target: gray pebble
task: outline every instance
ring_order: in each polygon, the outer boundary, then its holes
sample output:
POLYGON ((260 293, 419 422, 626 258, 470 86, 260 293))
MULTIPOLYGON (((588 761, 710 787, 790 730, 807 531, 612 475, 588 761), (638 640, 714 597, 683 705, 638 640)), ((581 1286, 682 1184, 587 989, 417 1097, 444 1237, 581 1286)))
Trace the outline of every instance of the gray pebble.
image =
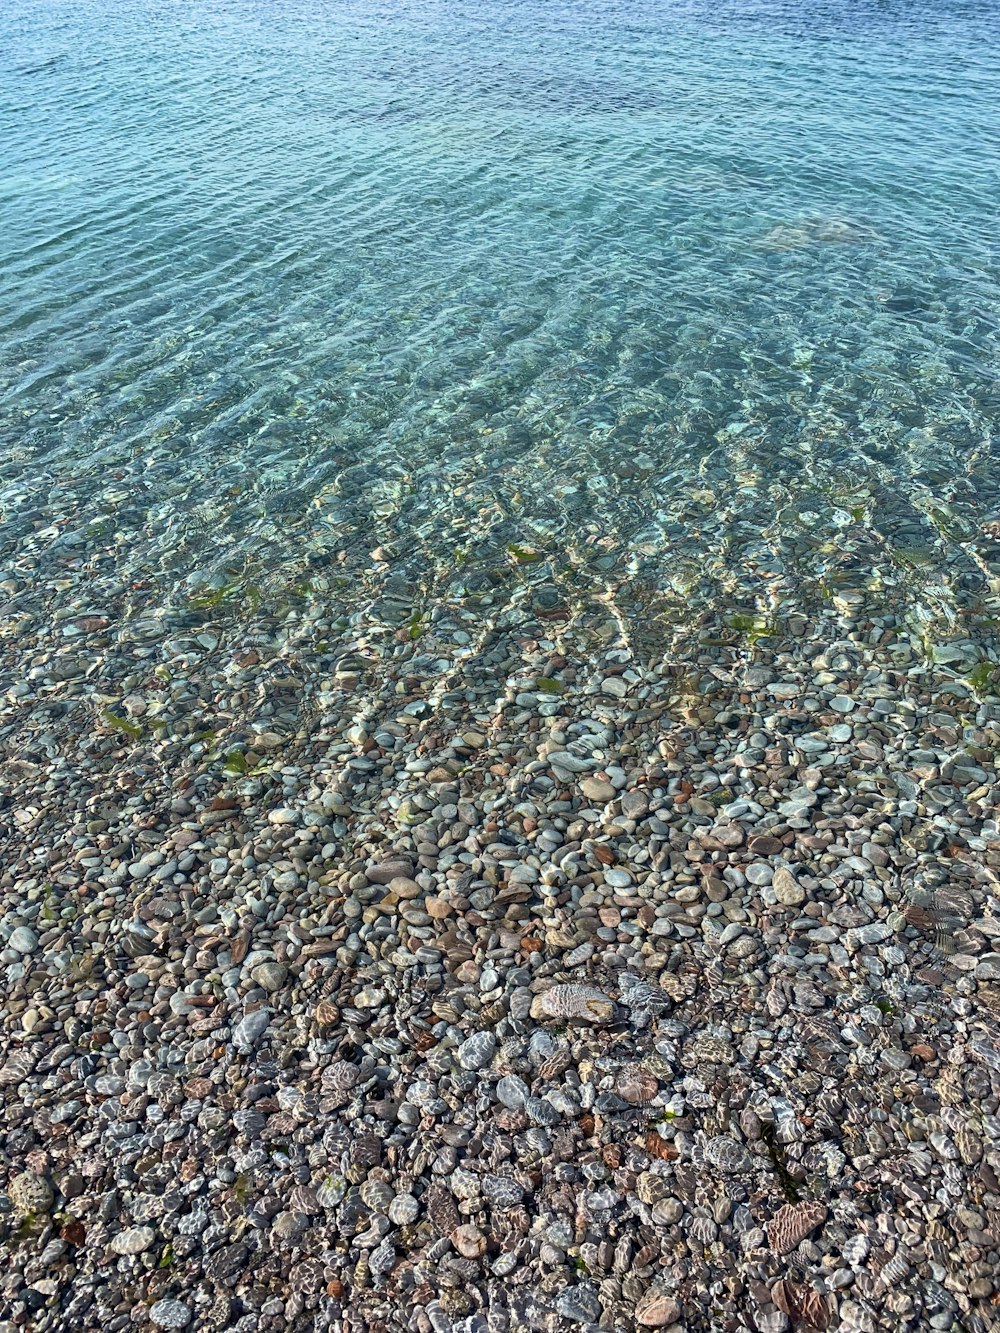
POLYGON ((150 1321, 157 1327, 171 1329, 181 1329, 186 1328, 192 1317, 192 1308, 180 1300, 165 1298, 154 1303, 149 1310, 150 1321))
POLYGON ((9 946, 20 954, 27 955, 32 953, 38 948, 38 935, 28 927, 22 926, 14 929, 9 938, 9 946))

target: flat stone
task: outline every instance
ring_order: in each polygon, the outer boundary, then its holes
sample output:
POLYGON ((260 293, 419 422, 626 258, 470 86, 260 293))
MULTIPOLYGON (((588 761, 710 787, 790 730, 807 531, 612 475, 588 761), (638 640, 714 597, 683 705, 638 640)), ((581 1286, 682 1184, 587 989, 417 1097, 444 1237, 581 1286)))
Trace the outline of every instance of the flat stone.
POLYGON ((412 879, 406 876, 397 876, 389 881, 388 888, 390 893, 395 894, 397 898, 410 900, 419 897, 423 891, 419 885, 412 879))
POLYGON ((566 751, 553 751, 548 756, 548 761, 551 766, 568 773, 574 773, 585 772, 596 767, 598 760, 590 758, 585 759, 566 751))
POLYGON ((253 1050, 261 1039, 269 1024, 272 1011, 266 1008, 255 1011, 244 1016, 236 1026, 232 1035, 232 1043, 239 1050, 245 1053, 253 1050))
POLYGON ((585 984, 568 983, 556 985, 535 997, 531 1005, 531 1016, 537 1018, 570 1019, 596 1024, 605 1024, 613 1021, 615 1014, 615 1005, 608 995, 598 988, 585 984))
POLYGON ((779 854, 784 850, 784 846, 780 840, 772 835, 762 834, 755 834, 749 839, 748 850, 759 856, 771 856, 779 854))
POLYGON ((676 1298, 654 1288, 646 1292, 640 1300, 636 1310, 636 1321, 640 1326, 650 1328, 661 1328, 678 1322, 682 1312, 680 1304, 676 1298))
POLYGON ((155 1241, 155 1232, 153 1228, 148 1226, 140 1226, 126 1229, 115 1236, 111 1242, 111 1248, 114 1253, 121 1256, 136 1255, 149 1249, 155 1241))
POLYGON ((632 876, 625 870, 618 868, 610 868, 604 871, 605 882, 610 886, 616 888, 623 888, 630 887, 633 883, 632 876))
POLYGON ((790 870, 785 867, 780 867, 773 873, 772 888, 779 903, 785 906, 795 906, 801 904, 806 898, 805 890, 799 884, 790 870))
POLYGON ((811 815, 811 807, 814 802, 806 802, 799 799, 792 799, 779 805, 778 812, 783 818, 799 820, 809 819, 811 815))
POLYGON ((711 828, 708 840, 717 844, 722 848, 729 849, 734 849, 742 846, 745 839, 744 829, 739 824, 732 823, 728 824, 718 824, 711 828))
POLYGON ((414 868, 412 862, 405 858, 393 858, 366 868, 365 875, 370 883, 389 885, 395 877, 408 878, 412 876, 414 868))
POLYGON ((843 935, 843 944, 852 953, 860 947, 879 943, 890 937, 893 932, 891 926, 884 922, 874 922, 862 927, 850 929, 843 935))
POLYGON ((605 803, 613 799, 615 795, 615 789, 611 783, 596 777, 588 777, 583 780, 580 785, 584 796, 589 800, 601 803, 605 803))

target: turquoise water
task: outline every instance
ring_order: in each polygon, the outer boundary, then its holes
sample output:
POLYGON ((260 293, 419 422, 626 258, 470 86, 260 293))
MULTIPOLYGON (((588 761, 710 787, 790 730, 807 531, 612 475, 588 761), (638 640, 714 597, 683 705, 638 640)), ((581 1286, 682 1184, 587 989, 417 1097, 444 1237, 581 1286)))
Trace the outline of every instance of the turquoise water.
POLYGON ((399 606, 514 597, 503 581, 509 567, 554 601, 614 591, 625 617, 684 629, 705 608, 736 606, 769 615, 825 601, 902 614, 945 639, 987 638, 1000 607, 998 132, 1000 3, 766 3, 308 3, 10 0, 0 10, 0 555, 42 586, 69 576, 87 581, 80 599, 169 620, 193 606, 238 616, 316 595, 362 617, 388 592, 399 606))

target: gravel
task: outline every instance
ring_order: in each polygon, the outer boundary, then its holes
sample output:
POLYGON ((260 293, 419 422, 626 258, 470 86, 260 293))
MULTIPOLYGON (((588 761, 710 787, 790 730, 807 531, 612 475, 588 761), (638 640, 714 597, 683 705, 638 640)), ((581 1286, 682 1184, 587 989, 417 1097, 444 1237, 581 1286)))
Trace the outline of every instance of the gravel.
POLYGON ((711 625, 684 649, 650 655, 608 630, 571 657, 540 594, 506 619, 442 614, 419 640, 324 628, 328 654, 309 676, 292 669, 303 620, 204 626, 218 653, 108 633, 96 679, 52 672, 61 647, 43 628, 15 648, 30 693, 15 693, 3 715, 2 1028, 4 1302, 16 1327, 73 1328, 321 1329, 475 1333, 529 1329, 989 1329, 1000 1286, 1000 778, 1000 704, 920 658, 903 621, 828 608, 745 650, 711 625), (107 696, 132 701, 120 716, 167 719, 137 738, 104 718, 107 696))

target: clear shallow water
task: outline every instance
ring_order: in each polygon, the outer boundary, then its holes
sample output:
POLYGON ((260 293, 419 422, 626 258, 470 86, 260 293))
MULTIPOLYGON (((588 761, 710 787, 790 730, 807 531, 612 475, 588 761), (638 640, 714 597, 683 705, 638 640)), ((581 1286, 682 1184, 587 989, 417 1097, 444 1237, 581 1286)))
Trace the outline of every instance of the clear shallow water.
POLYGON ((771 617, 814 602, 900 612, 937 640, 993 644, 1000 586, 1000 258, 997 237, 1000 4, 665 3, 205 4, 15 1, 0 10, 0 555, 39 584, 81 579, 77 600, 170 624, 191 610, 241 616, 297 598, 391 620, 431 606, 535 595, 554 605, 614 594, 621 617, 683 634, 704 609, 736 608, 771 617))

